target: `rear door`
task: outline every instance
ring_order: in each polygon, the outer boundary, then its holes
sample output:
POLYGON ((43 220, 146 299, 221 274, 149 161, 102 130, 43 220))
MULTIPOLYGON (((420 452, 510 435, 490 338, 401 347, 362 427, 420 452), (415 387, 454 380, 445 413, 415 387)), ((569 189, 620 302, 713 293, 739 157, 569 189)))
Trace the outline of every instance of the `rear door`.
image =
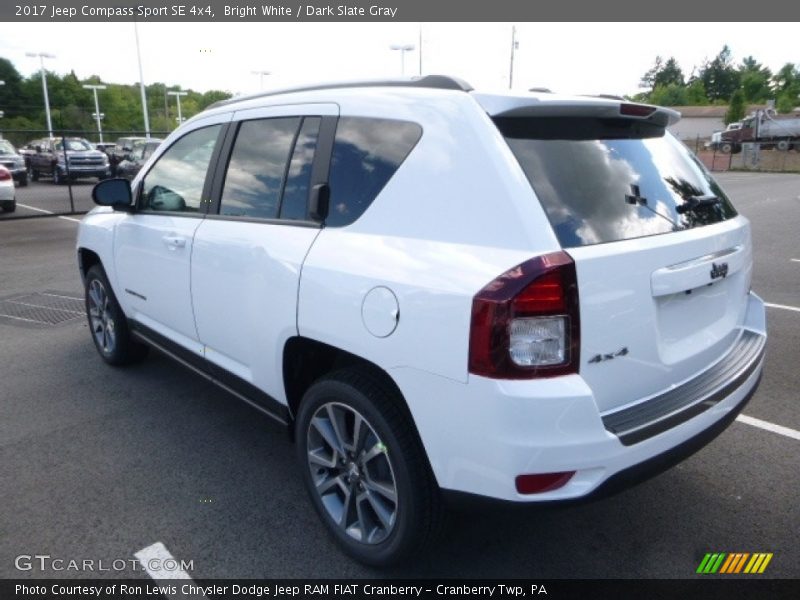
POLYGON ((326 181, 330 152, 339 107, 334 104, 309 104, 254 109, 236 112, 224 153, 229 161, 222 161, 214 182, 215 207, 196 232, 191 272, 193 302, 199 336, 209 367, 218 378, 236 391, 263 403, 271 411, 270 398, 283 401, 282 370, 283 347, 288 338, 297 335, 297 296, 303 260, 320 231, 320 225, 310 220, 308 214, 309 197, 314 186, 326 181))
POLYGON ((536 118, 501 118, 496 121, 534 189, 562 246, 575 260, 579 286, 581 321, 581 348, 580 375, 590 384, 602 413, 623 406, 671 387, 710 366, 734 343, 744 317, 751 278, 751 252, 749 223, 735 212, 725 194, 696 159, 662 127, 631 118, 595 118, 589 115, 536 118))

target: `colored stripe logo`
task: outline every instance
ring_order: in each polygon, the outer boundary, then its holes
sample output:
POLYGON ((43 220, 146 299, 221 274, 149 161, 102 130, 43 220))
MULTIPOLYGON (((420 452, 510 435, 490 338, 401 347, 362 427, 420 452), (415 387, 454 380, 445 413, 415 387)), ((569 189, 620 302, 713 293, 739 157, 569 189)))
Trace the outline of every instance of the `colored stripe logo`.
POLYGON ((764 573, 767 566, 773 557, 773 553, 706 553, 696 571, 699 574, 759 574, 764 573))

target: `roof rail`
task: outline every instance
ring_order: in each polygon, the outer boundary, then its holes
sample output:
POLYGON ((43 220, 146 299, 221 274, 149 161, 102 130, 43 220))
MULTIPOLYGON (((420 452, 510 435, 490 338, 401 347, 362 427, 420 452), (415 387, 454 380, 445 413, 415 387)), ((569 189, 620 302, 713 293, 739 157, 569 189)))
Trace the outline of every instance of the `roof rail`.
POLYGON ((428 88, 468 92, 474 90, 468 83, 458 78, 441 75, 427 75, 423 77, 414 77, 403 79, 379 80, 367 80, 330 83, 315 85, 302 86, 234 97, 211 104, 208 109, 224 106, 246 100, 298 92, 321 90, 366 87, 405 87, 428 88))

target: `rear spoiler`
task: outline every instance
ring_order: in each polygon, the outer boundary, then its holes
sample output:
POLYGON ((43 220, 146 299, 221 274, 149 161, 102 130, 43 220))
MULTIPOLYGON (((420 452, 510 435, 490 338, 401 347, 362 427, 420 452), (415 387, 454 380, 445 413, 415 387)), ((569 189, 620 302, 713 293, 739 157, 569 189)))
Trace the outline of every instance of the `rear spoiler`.
POLYGON ((492 118, 501 117, 586 117, 609 118, 627 118, 646 122, 664 128, 677 122, 681 117, 680 113, 671 109, 645 104, 605 99, 606 98, 568 97, 560 98, 549 96, 544 97, 532 96, 513 96, 482 94, 474 92, 470 94, 492 118))

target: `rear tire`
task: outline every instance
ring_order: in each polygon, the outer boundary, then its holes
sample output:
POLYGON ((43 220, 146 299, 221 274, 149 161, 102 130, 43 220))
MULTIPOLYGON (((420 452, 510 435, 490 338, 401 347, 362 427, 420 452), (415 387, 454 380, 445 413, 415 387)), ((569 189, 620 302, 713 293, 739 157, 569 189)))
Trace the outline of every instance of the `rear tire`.
POLYGON ((20 187, 26 187, 28 184, 28 174, 26 173, 19 178, 18 183, 20 187))
POLYGON ((10 213, 15 211, 16 209, 16 200, 11 200, 13 201, 5 202, 2 204, 2 208, 3 212, 7 212, 10 213))
POLYGON ((403 400, 395 389, 364 369, 346 369, 329 375, 313 384, 304 395, 295 424, 297 455, 305 485, 315 509, 329 532, 343 551, 361 563, 374 566, 386 566, 400 562, 432 543, 440 529, 443 511, 440 492, 411 419, 401 407, 403 400))
POLYGON ((60 185, 64 183, 64 177, 58 168, 56 167, 53 171, 53 183, 56 185, 60 185))
POLYGON ((88 269, 85 286, 85 303, 88 321, 93 340, 100 356, 109 364, 119 366, 139 362, 147 355, 148 347, 134 340, 131 335, 126 318, 116 299, 102 266, 97 264, 88 269))
POLYGON ((39 180, 39 172, 33 168, 29 168, 29 175, 31 180, 35 182, 39 180))
POLYGON ((781 140, 777 142, 775 147, 779 151, 784 152, 789 150, 790 145, 788 141, 784 140, 781 140))
POLYGON ((733 150, 733 145, 727 142, 720 145, 720 151, 725 154, 730 154, 733 150))

